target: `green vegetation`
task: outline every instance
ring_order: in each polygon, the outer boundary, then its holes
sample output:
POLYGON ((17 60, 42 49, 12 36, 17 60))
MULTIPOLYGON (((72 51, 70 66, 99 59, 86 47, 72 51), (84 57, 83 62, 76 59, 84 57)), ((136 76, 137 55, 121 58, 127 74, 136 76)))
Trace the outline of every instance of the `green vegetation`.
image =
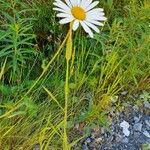
POLYGON ((131 93, 140 91, 150 89, 150 0, 101 0, 99 5, 105 9, 106 16, 108 20, 103 27, 100 34, 95 34, 94 39, 89 38, 80 28, 77 32, 73 33, 73 54, 70 62, 68 82, 69 82, 69 91, 67 109, 67 117, 64 119, 65 107, 65 88, 66 69, 65 46, 60 47, 68 31, 69 26, 63 26, 59 25, 58 20, 52 8, 53 6, 51 0, 0 0, 0 150, 6 150, 10 149, 19 150, 32 150, 34 146, 39 145, 41 150, 54 150, 63 149, 64 135, 64 123, 66 118, 67 120, 67 126, 66 130, 69 144, 68 150, 84 137, 72 135, 73 127, 77 124, 82 123, 86 124, 85 135, 86 136, 91 126, 98 124, 107 125, 107 112, 109 111, 113 97, 117 95, 122 89, 126 89, 131 93))

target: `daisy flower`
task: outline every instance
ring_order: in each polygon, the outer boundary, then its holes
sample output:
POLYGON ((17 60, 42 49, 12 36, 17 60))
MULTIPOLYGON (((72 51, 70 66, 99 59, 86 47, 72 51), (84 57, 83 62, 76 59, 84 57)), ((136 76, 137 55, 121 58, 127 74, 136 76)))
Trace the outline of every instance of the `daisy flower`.
POLYGON ((61 17, 60 24, 65 24, 69 23, 73 21, 73 27, 72 27, 75 32, 79 26, 80 23, 86 33, 88 33, 90 37, 93 37, 93 33, 92 30, 93 30, 98 33, 100 32, 98 26, 102 26, 105 25, 101 22, 104 21, 108 20, 106 19, 108 18, 104 17, 104 13, 102 8, 95 8, 95 6, 97 6, 99 2, 99 1, 87 0, 64 0, 64 2, 60 0, 55 0, 53 4, 54 4, 55 7, 54 10, 58 11, 57 17, 61 17))

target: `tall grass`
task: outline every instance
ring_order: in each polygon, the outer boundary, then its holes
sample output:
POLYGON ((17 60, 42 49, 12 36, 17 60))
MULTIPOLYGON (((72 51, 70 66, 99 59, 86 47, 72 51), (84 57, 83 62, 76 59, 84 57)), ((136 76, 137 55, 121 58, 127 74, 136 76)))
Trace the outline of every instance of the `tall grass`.
POLYGON ((6 63, 8 75, 8 82, 21 82, 22 78, 25 78, 24 74, 26 70, 27 60, 28 62, 32 59, 28 57, 30 55, 34 57, 35 56, 37 52, 33 49, 33 41, 35 38, 35 36, 32 31, 32 26, 33 28, 32 22, 34 18, 29 17, 24 15, 30 11, 34 11, 33 10, 26 8, 19 10, 16 9, 16 7, 20 7, 21 5, 25 6, 21 3, 18 3, 14 1, 9 2, 1 1, 2 5, 1 13, 3 18, 3 22, 1 27, 1 37, 0 42, 2 43, 1 46, 0 58, 2 59, 7 57, 7 63, 6 63))
POLYGON ((88 38, 86 34, 80 29, 75 33, 73 33, 73 47, 72 58, 68 67, 69 72, 68 81, 69 96, 67 94, 67 111, 65 120, 67 125, 64 129, 64 122, 65 94, 64 90, 66 73, 65 72, 66 64, 64 43, 65 43, 64 37, 67 33, 68 27, 60 26, 55 17, 55 13, 52 9, 52 2, 44 0, 32 1, 25 0, 21 2, 17 0, 10 0, 4 1, 0 0, 0 16, 1 20, 0 37, 0 112, 0 149, 32 149, 37 146, 41 149, 63 149, 64 137, 64 130, 67 134, 68 144, 69 149, 76 144, 82 137, 72 134, 75 125, 82 122, 89 128, 92 124, 101 124, 106 125, 106 115, 109 111, 113 96, 116 96, 122 89, 127 89, 130 93, 145 89, 149 90, 150 74, 150 56, 149 52, 150 44, 150 19, 150 4, 148 0, 127 0, 123 1, 111 0, 106 1, 104 0, 100 1, 101 6, 104 6, 108 20, 100 34, 95 34, 94 39, 88 38))

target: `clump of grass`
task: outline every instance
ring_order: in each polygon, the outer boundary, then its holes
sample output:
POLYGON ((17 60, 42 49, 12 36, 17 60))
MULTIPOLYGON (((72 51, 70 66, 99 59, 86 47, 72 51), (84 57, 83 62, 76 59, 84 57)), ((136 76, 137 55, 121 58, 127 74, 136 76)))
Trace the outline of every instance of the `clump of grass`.
MULTIPOLYGON (((27 57, 30 56, 34 57, 37 53, 35 49, 33 49, 33 41, 35 40, 35 36, 32 31, 33 24, 32 26, 32 24, 33 18, 29 17, 28 16, 24 17, 24 14, 28 13, 29 9, 25 8, 21 10, 17 10, 17 8, 24 4, 22 3, 18 3, 15 1, 7 2, 1 1, 2 3, 1 13, 4 21, 3 25, 2 23, 1 34, 0 43, 2 43, 1 48, 0 56, 1 60, 4 60, 7 56, 7 61, 5 71, 5 73, 8 73, 7 78, 8 82, 16 82, 20 83, 22 79, 22 78, 26 77, 24 75, 27 67, 24 67, 27 65, 27 61, 31 61, 31 58, 27 57)), ((32 11, 34 10, 29 10, 32 11)))

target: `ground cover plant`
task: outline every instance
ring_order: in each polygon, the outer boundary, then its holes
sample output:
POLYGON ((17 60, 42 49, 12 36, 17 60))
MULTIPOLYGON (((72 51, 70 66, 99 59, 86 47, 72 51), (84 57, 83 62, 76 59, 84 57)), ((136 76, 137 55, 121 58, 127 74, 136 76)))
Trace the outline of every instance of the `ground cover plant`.
MULTIPOLYGON (((4 0, 0 0, 0 94, 0 149, 4 150, 11 149, 17 150, 22 149, 30 150, 38 145, 41 150, 54 149, 71 149, 76 143, 89 134, 91 128, 95 125, 104 125, 107 129, 107 114, 110 110, 114 97, 120 92, 125 89, 130 93, 136 93, 142 90, 150 90, 150 0, 100 0, 99 7, 104 8, 105 15, 107 19, 104 26, 100 28, 100 33, 94 33, 94 37, 90 38, 81 27, 75 32, 73 32, 73 45, 70 63, 68 70, 69 76, 67 77, 68 83, 69 95, 67 95, 67 111, 65 111, 65 95, 66 93, 64 88, 66 84, 66 47, 64 43, 65 38, 69 29, 69 25, 60 25, 59 20, 56 16, 56 11, 53 10, 53 1, 49 0, 4 0), (81 136, 73 133, 74 127, 79 124, 81 129, 84 123, 84 135, 81 136), (63 124, 66 123, 65 129, 63 124), (64 119, 64 113, 66 116, 64 119)), ((122 105, 118 100, 115 107, 119 109, 122 105)))

